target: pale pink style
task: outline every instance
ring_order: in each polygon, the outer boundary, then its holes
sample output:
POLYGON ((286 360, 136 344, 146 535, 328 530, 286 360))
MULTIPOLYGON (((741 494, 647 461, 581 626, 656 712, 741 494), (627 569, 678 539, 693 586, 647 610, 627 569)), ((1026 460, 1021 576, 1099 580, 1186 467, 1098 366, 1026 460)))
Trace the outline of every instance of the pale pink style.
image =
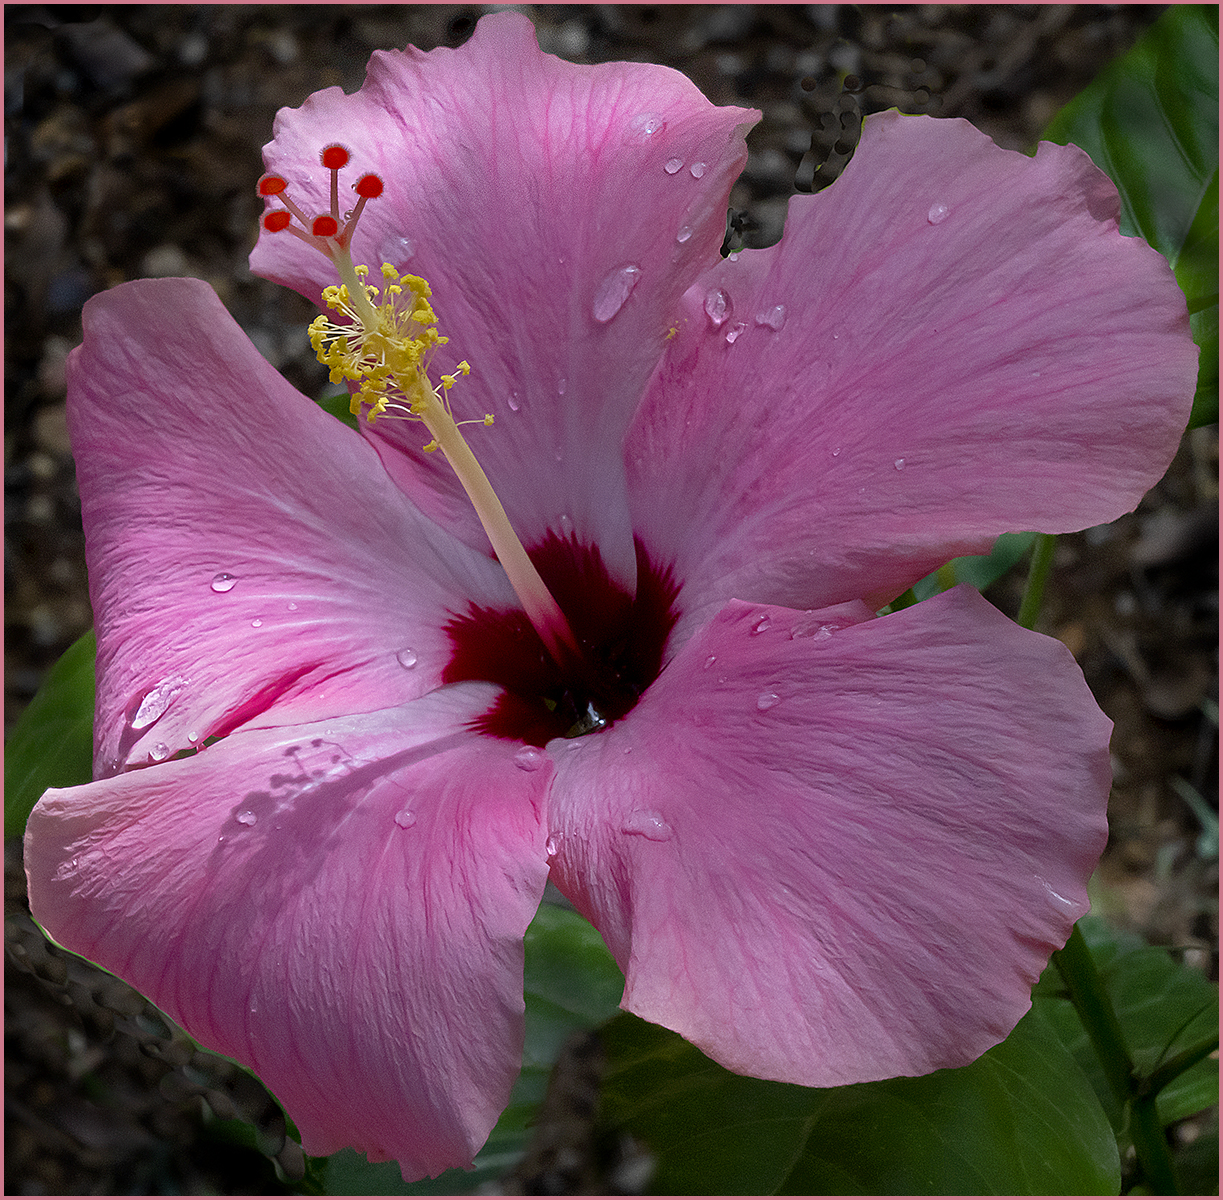
MULTIPOLYGON (((489 15, 462 49, 376 53, 359 94, 330 89, 279 115, 266 160, 316 212, 328 207, 318 149, 337 140, 387 184, 356 230, 354 259, 424 275, 449 342, 438 366, 474 365, 452 396, 458 416, 497 415, 469 439, 589 656, 587 675, 561 678, 544 660, 467 501, 417 425, 384 421, 353 434, 297 393, 262 360, 206 285, 189 279, 129 283, 90 301, 68 388, 99 638, 96 783, 46 794, 31 817, 25 848, 33 912, 58 941, 128 979, 205 1044, 252 1066, 285 1104, 312 1155, 351 1145, 416 1177, 471 1161, 507 1099, 522 1048, 522 937, 550 876, 599 929, 627 975, 624 1007, 679 1031, 732 1070, 821 1087, 967 1063, 1006 1035, 1028 1006, 1030 985, 1087 907, 1086 882, 1105 840, 1109 725, 1062 645, 1020 629, 964 587, 881 619, 873 611, 936 565, 1013 529, 1073 530, 1131 510, 1168 464, 1187 418, 1197 365, 1182 297, 1160 256, 1117 232, 1117 193, 1080 150, 1043 144, 1033 160, 1000 149, 965 122, 885 114, 868 118, 854 160, 830 190, 794 199, 780 245, 719 260, 726 202, 754 112, 711 106, 683 76, 649 65, 574 66, 540 54, 525 17, 489 15), (611 723, 570 740, 558 712, 592 703, 611 723)), ((329 260, 290 236, 262 234, 252 266, 316 299, 334 278, 329 260)))

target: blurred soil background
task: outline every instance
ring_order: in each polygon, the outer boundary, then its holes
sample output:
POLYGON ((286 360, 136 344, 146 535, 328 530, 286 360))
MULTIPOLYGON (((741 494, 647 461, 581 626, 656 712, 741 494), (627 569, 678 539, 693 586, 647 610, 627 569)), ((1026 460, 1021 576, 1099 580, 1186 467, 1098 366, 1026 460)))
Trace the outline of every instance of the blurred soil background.
MULTIPOLYGON (((262 205, 253 192, 275 112, 330 84, 356 90, 372 49, 461 44, 484 9, 465 6, 8 5, 5 9, 5 727, 8 732, 56 658, 91 624, 78 500, 64 417, 64 357, 80 339, 80 306, 95 292, 136 277, 194 275, 211 283, 263 354, 299 388, 316 397, 330 390, 304 335, 314 311, 297 295, 252 276, 246 264, 262 205)), ((832 179, 851 153, 862 114, 889 108, 968 118, 1007 148, 1029 149, 1057 110, 1138 38, 1160 12, 1159 6, 593 6, 527 6, 545 50, 581 63, 625 59, 664 63, 687 73, 714 102, 755 105, 765 118, 749 137, 750 162, 730 198, 734 244, 765 246, 779 239, 787 197, 832 179)), ((1131 516, 1061 540, 1041 626, 1071 647, 1115 729, 1111 841, 1094 888, 1097 910, 1218 978, 1217 621, 1218 427, 1188 434, 1171 471, 1131 516)), ((301 1160, 268 1096, 224 1061, 197 1051, 124 985, 47 946, 26 911, 18 842, 6 844, 6 1192, 10 1194, 259 1194, 291 1191, 301 1160)), ((598 1073, 580 1053, 559 1082, 530 1160, 505 1185, 516 1192, 635 1191, 642 1177, 632 1163, 600 1164, 588 1153, 590 1093, 598 1073)), ((1023 580, 1017 573, 994 587, 990 598, 1014 616, 1023 580)))

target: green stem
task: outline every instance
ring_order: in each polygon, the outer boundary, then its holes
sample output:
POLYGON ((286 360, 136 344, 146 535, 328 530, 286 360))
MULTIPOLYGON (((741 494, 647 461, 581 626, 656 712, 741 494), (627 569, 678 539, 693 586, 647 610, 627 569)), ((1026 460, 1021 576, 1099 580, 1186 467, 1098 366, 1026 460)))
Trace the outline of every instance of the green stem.
POLYGON ((1156 1111, 1154 1092, 1144 1096, 1118 1020, 1086 942, 1076 924, 1065 947, 1052 955, 1053 961, 1069 991, 1071 999, 1102 1066, 1110 1088, 1130 1115, 1130 1129, 1139 1165, 1147 1182, 1157 1194, 1179 1194, 1179 1186, 1167 1141, 1156 1111))
POLYGON ((1076 924, 1065 947, 1051 956, 1069 991, 1072 1002, 1100 1059, 1111 1090, 1122 1104, 1129 1101, 1133 1093, 1134 1066, 1115 1012, 1103 986, 1089 948, 1080 930, 1076 924))
POLYGON ((1057 538, 1055 534, 1038 534, 1034 546, 1025 593, 1016 619, 1019 625, 1028 629, 1034 628, 1040 611, 1045 587, 1052 564, 1057 538))
POLYGON ((1186 1071, 1219 1048, 1219 1036, 1214 1036, 1203 1040, 1172 1057, 1143 1081, 1143 1090, 1157 1097, 1161 1090, 1186 1071))

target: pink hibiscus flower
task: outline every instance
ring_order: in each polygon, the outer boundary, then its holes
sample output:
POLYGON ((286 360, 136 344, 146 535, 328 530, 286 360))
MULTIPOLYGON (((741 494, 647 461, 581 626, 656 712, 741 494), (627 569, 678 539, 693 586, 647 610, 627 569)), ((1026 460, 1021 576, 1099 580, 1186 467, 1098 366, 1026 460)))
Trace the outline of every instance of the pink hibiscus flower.
MULTIPOLYGON (((26 859, 33 912, 59 942, 128 979, 203 1043, 250 1065, 286 1105, 311 1155, 351 1145, 416 1177, 470 1162, 509 1096, 523 1041, 522 940, 549 877, 598 928, 626 974, 625 1008, 678 1031, 732 1070, 809 1085, 834 1085, 965 1064, 1011 1031, 1048 956, 1088 907, 1085 884, 1105 840, 1109 726, 1061 644, 1017 627, 965 587, 878 619, 875 609, 951 556, 985 550, 1003 530, 1083 528, 1129 511, 1167 466, 1187 419, 1197 366, 1183 299, 1161 257, 1118 231, 1116 190, 1079 150, 1043 144, 1033 159, 999 149, 965 122, 885 114, 867 118, 856 157, 831 189, 792 200, 782 243, 719 260, 726 202, 755 112, 711 106, 685 77, 653 65, 574 66, 541 54, 525 17, 486 16, 463 49, 376 53, 359 94, 329 89, 280 114, 265 160, 307 215, 331 208, 323 146, 345 144, 344 186, 375 172, 386 184, 350 235, 353 260, 426 277, 447 343, 432 346, 438 367, 473 366, 452 393, 456 417, 496 419, 468 439, 556 605, 529 620, 445 456, 423 452, 420 426, 388 417, 351 432, 295 391, 261 358, 204 283, 140 280, 92 299, 70 368, 69 401, 99 639, 95 783, 45 794, 29 820, 26 859)), ((252 267, 316 299, 337 280, 331 254, 285 232, 262 233, 252 267)))

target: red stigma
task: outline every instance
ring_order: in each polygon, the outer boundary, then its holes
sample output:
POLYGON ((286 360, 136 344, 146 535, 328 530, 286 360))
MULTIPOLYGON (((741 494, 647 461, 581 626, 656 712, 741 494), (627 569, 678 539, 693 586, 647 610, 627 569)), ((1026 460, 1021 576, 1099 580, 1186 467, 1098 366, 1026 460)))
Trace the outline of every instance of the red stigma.
POLYGON ((266 196, 278 195, 286 190, 288 185, 284 178, 273 174, 264 174, 257 183, 257 195, 266 196))
POLYGON ((378 175, 370 173, 363 176, 353 185, 353 190, 359 196, 366 199, 379 197, 383 191, 383 182, 378 175))
POLYGON ((314 219, 311 230, 315 236, 324 237, 334 237, 339 231, 339 223, 329 215, 320 215, 314 219))
POLYGON ((287 228, 292 220, 291 214, 285 210, 275 210, 264 215, 262 222, 265 229, 271 232, 278 232, 287 228))
POLYGON ((320 160, 323 166, 330 170, 338 170, 349 163, 350 155, 347 149, 338 144, 333 144, 324 148, 320 155, 320 160))

